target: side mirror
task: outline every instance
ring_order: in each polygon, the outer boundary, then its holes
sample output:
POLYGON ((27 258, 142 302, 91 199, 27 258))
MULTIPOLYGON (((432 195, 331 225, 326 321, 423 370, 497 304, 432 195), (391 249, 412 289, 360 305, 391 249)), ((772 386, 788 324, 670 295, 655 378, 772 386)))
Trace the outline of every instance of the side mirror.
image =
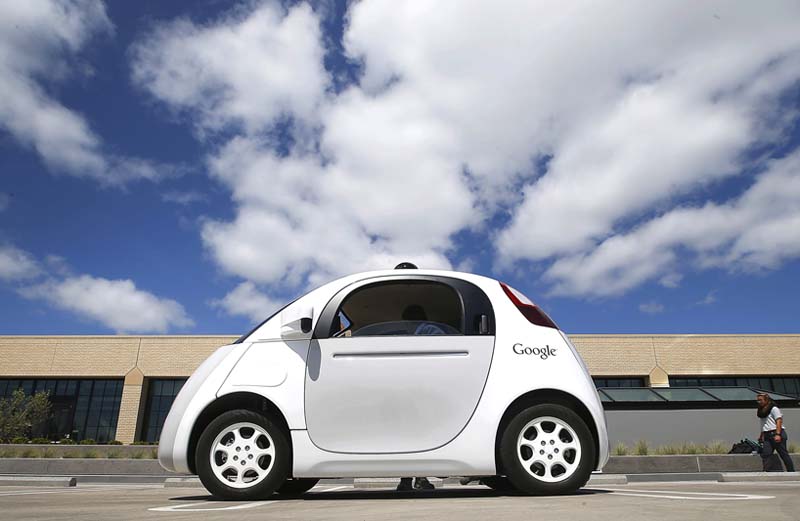
POLYGON ((281 313, 281 338, 287 340, 293 340, 310 339, 313 320, 313 308, 300 306, 291 306, 281 313))

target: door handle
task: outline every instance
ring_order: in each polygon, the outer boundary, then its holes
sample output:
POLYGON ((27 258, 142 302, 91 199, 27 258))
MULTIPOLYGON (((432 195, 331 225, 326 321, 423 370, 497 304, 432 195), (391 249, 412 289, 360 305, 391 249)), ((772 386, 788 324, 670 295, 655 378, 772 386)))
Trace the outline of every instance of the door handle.
POLYGON ((461 350, 462 351, 404 351, 382 352, 351 352, 335 353, 331 356, 335 359, 348 359, 371 358, 415 358, 420 357, 429 358, 452 357, 468 357, 470 352, 461 350))

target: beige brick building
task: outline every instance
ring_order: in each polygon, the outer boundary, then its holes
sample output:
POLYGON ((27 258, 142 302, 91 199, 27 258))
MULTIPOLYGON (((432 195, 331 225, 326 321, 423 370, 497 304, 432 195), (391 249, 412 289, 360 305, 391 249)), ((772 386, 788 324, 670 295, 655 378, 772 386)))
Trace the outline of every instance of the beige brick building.
MULTIPOLYGON (((7 395, 19 386, 30 392, 46 389, 52 393, 56 418, 52 432, 70 431, 81 438, 116 439, 128 443, 141 439, 156 439, 167 410, 183 381, 217 347, 233 341, 236 336, 0 336, 0 396, 7 395)), ((796 395, 800 394, 800 335, 572 335, 572 339, 600 386, 745 385, 796 395)))

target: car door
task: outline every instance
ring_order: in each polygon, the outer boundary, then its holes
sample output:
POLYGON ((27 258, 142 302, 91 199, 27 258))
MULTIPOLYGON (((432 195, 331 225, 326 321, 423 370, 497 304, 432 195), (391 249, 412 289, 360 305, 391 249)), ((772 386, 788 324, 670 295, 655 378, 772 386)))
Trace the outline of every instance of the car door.
POLYGON ((422 276, 394 276, 366 280, 344 289, 329 302, 318 320, 308 357, 305 390, 305 413, 309 436, 315 445, 327 451, 349 453, 401 453, 426 451, 445 445, 463 430, 477 406, 487 378, 494 348, 494 315, 488 298, 477 286, 455 278, 422 276))

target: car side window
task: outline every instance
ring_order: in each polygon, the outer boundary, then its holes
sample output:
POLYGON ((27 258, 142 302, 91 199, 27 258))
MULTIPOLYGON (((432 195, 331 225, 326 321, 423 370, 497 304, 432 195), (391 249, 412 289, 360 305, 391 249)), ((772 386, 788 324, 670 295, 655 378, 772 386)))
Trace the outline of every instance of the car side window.
POLYGON ((407 281, 388 281, 371 284, 356 289, 343 300, 331 324, 330 337, 445 335, 464 335, 464 312, 460 294, 447 284, 425 280, 409 280, 407 281))

